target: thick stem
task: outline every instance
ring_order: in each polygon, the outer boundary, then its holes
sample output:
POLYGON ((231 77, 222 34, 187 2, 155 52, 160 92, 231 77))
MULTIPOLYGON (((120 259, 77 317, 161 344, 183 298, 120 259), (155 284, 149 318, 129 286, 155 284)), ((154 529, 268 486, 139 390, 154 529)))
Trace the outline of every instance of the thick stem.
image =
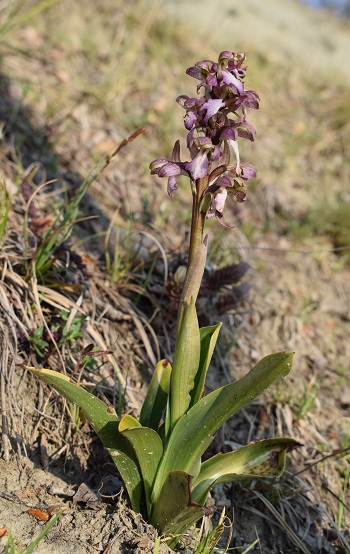
POLYGON ((203 235, 205 219, 205 213, 200 211, 200 207, 203 196, 203 191, 207 188, 208 184, 208 177, 206 177, 197 179, 195 186, 195 190, 193 194, 192 216, 191 227, 190 243, 189 250, 188 267, 189 267, 193 259, 195 252, 197 251, 203 240, 203 235))

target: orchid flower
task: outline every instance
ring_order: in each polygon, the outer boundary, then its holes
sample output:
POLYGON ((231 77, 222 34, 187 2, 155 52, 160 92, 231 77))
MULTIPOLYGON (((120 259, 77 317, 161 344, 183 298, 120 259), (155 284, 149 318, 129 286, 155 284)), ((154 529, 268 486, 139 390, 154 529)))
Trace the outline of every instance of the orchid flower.
MULTIPOLYGON (((245 54, 223 51, 216 62, 205 60, 197 63, 185 72, 200 82, 197 87, 198 98, 194 98, 184 95, 178 97, 177 102, 185 111, 184 124, 187 131, 187 147, 191 157, 190 161, 181 162, 179 140, 175 144, 171 160, 161 158, 152 162, 150 166, 152 174, 168 178, 168 193, 170 197, 178 187, 176 179, 178 175, 187 175, 192 183, 191 188, 197 196, 197 206, 200 211, 205 210, 204 217, 208 219, 214 216, 225 226, 223 213, 227 197, 242 203, 246 198, 248 179, 257 177, 254 166, 248 162, 241 162, 239 148, 239 139, 255 140, 256 130, 246 119, 247 108, 259 109, 259 95, 254 91, 245 89, 244 80, 246 73, 245 54)), ((200 232, 203 232, 203 220, 200 232)), ((204 219, 199 215, 198 220, 204 219)))

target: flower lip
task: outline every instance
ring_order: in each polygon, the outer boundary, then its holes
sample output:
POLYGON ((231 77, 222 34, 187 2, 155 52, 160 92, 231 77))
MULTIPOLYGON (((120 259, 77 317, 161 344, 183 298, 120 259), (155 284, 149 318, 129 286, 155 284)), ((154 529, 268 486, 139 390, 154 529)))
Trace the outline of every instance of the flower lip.
POLYGON ((191 162, 185 162, 185 168, 191 175, 192 180, 195 181, 200 178, 202 178, 206 176, 209 165, 209 162, 206 150, 200 150, 196 156, 195 156, 191 162))
POLYGON ((242 81, 237 78, 233 73, 227 70, 221 70, 221 77, 223 82, 227 85, 233 85, 237 90, 239 94, 242 94, 244 90, 244 86, 242 81))
POLYGON ((212 201, 213 202, 215 207, 215 211, 220 213, 221 214, 222 214, 224 209, 225 203, 227 196, 227 189, 225 188, 221 188, 218 193, 213 196, 212 201))
POLYGON ((224 105, 224 103, 222 99, 211 99, 204 103, 201 107, 204 110, 206 110, 206 114, 203 120, 203 124, 207 124, 210 118, 218 112, 224 105))
POLYGON ((170 176, 168 180, 167 188, 167 192, 170 197, 172 197, 173 192, 178 189, 178 188, 175 176, 170 176))

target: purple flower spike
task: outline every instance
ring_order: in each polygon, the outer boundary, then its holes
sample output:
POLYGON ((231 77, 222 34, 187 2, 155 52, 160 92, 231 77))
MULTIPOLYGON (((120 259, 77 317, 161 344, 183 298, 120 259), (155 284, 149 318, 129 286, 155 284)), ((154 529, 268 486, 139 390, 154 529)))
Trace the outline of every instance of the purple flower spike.
POLYGON ((246 119, 246 113, 249 108, 259 109, 259 95, 254 91, 245 89, 244 80, 246 75, 245 54, 224 51, 219 54, 218 63, 208 60, 204 60, 187 69, 186 73, 198 81, 197 90, 199 95, 195 98, 184 95, 178 97, 177 101, 185 111, 184 124, 187 131, 187 145, 190 155, 191 161, 181 162, 178 140, 174 148, 171 160, 161 158, 151 163, 151 173, 168 179, 168 193, 170 197, 177 188, 176 176, 187 175, 194 184, 199 179, 207 179, 207 187, 203 194, 210 194, 211 202, 207 214, 208 218, 215 216, 224 226, 223 211, 227 196, 238 202, 245 201, 248 179, 257 177, 255 167, 248 162, 241 162, 238 143, 240 139, 255 140, 256 130, 246 119))

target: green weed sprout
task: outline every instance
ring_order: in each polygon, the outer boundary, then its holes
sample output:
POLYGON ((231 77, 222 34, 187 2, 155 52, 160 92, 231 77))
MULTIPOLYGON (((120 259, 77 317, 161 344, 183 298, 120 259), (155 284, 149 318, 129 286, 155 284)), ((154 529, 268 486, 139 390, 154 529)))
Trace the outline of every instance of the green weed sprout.
MULTIPOLYGON (((34 275, 43 282, 52 269, 57 257, 59 257, 60 249, 70 237, 77 222, 90 218, 79 218, 79 214, 81 203, 93 182, 95 181, 111 162, 121 149, 134 140, 145 130, 140 128, 119 144, 113 152, 102 159, 78 187, 72 199, 66 205, 63 213, 59 212, 42 238, 34 255, 28 264, 26 275, 27 281, 34 275)), ((24 236, 27 237, 28 227, 28 213, 24 222, 24 236)), ((29 202, 33 201, 33 194, 29 202)))
POLYGON ((9 532, 7 544, 4 546, 3 554, 31 554, 36 548, 41 541, 46 537, 50 530, 56 523, 61 516, 63 512, 61 511, 52 517, 50 521, 48 522, 40 533, 27 547, 23 549, 20 547, 16 546, 15 541, 11 532, 9 532))
POLYGON ((0 178, 0 245, 6 232, 6 231, 9 214, 10 209, 11 205, 11 200, 9 194, 7 193, 3 179, 0 178))
POLYGON ((245 55, 222 51, 217 62, 202 61, 186 71, 189 75, 199 80, 197 91, 204 88, 204 94, 196 98, 181 96, 177 100, 186 111, 185 126, 188 131, 187 145, 192 161, 181 162, 179 140, 175 144, 171 160, 161 158, 151 163, 151 173, 168 179, 168 192, 170 196, 177 188, 176 177, 181 174, 189 177, 192 191, 192 219, 187 272, 179 308, 175 349, 172 365, 165 359, 157 363, 139 419, 125 414, 120 420, 114 410, 96 397, 70 381, 67 376, 47 369, 27 369, 54 387, 69 401, 77 404, 108 450, 122 477, 133 509, 143 514, 155 527, 160 535, 167 536, 169 546, 174 547, 183 533, 210 511, 206 506, 206 498, 215 484, 249 478, 280 476, 284 469, 287 451, 299 445, 292 438, 275 438, 259 441, 225 454, 218 454, 203 462, 202 457, 214 438, 215 433, 223 423, 277 380, 288 374, 291 368, 293 353, 281 352, 269 355, 260 361, 242 378, 205 395, 204 388, 207 373, 222 324, 199 328, 196 310, 196 301, 204 270, 208 241, 204 234, 205 220, 214 216, 224 225, 223 209, 227 195, 240 203, 245 199, 248 179, 256 176, 253 164, 239 160, 238 138, 255 139, 255 129, 246 119, 246 108, 259 108, 259 97, 255 91, 244 90, 244 79, 246 70, 243 66, 245 55), (235 162, 230 161, 230 149, 234 152, 235 162))

